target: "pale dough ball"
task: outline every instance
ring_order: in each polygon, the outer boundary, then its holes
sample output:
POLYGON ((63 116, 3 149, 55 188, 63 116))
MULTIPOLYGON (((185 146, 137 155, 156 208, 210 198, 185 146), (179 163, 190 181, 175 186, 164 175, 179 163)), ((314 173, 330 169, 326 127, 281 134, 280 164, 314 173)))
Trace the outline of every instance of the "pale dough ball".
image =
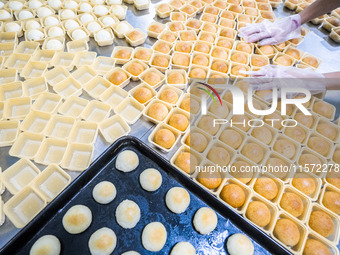
POLYGON ((55 39, 53 39, 49 40, 46 44, 46 49, 55 50, 59 50, 63 49, 63 45, 59 40, 55 39))
POLYGON ((51 37, 55 37, 64 35, 64 31, 59 27, 51 27, 48 31, 48 36, 51 37))
POLYGON ((170 255, 196 255, 196 250, 193 245, 188 242, 179 242, 173 247, 170 253, 170 255))
POLYGON ((17 10, 21 10, 23 7, 23 3, 18 1, 12 1, 14 0, 10 1, 9 2, 8 8, 15 11, 17 10))
POLYGON ((218 117, 224 119, 229 115, 229 109, 226 103, 224 102, 222 102, 222 105, 218 103, 214 103, 210 106, 209 111, 218 117))
POLYGON ((184 212, 188 207, 190 203, 190 196, 188 192, 188 191, 183 188, 179 187, 173 187, 167 192, 165 200, 168 209, 174 213, 179 214, 184 212))
POLYGON ((73 206, 67 211, 63 217, 62 222, 64 228, 68 233, 73 234, 78 234, 84 232, 90 225, 92 221, 92 214, 91 210, 87 207, 83 205, 77 205, 73 206))
POLYGON ((116 189, 114 185, 110 182, 106 181, 102 181, 95 186, 92 192, 92 195, 95 201, 101 204, 107 204, 114 200, 116 196, 116 189))
POLYGON ((122 255, 139 255, 141 254, 135 251, 128 251, 121 254, 122 255))
POLYGON ((59 239, 53 235, 47 235, 40 237, 33 245, 30 250, 30 251, 29 255, 39 255, 43 254, 48 255, 59 255, 61 251, 61 245, 59 239))
POLYGON ((84 30, 80 29, 75 29, 72 33, 72 38, 73 36, 74 40, 77 40, 87 38, 87 35, 84 30))
POLYGON ((93 233, 90 237, 88 244, 90 251, 90 253, 94 255, 105 254, 111 254, 114 250, 116 246, 117 242, 117 238, 113 230, 110 229, 106 227, 102 227, 104 228, 99 229, 93 233))
POLYGON ((238 132, 234 130, 230 129, 225 129, 221 134, 219 139, 223 142, 235 149, 239 148, 239 147, 242 143, 243 140, 241 134, 238 132))
POLYGON ((159 171, 153 168, 147 168, 149 169, 145 169, 140 175, 139 180, 141 185, 144 190, 149 191, 155 191, 161 186, 162 182, 162 176, 159 171))
POLYGON ((49 8, 45 7, 41 7, 37 9, 37 13, 40 18, 46 17, 51 15, 54 14, 49 8))
POLYGON ((18 16, 19 20, 24 20, 34 18, 34 16, 30 11, 26 10, 22 10, 22 12, 21 10, 18 16))
POLYGON ((119 154, 116 160, 116 168, 121 171, 126 172, 130 172, 137 168, 139 164, 139 159, 138 155, 134 152, 130 150, 125 150, 119 154))
POLYGON ((211 209, 207 207, 203 207, 196 211, 196 212, 194 216, 193 223, 195 228, 200 234, 204 235, 208 234, 214 230, 217 226, 218 220, 216 213, 211 209))
POLYGON ((152 222, 145 226, 142 233, 142 243, 144 248, 149 251, 156 252, 160 251, 164 246, 166 242, 167 238, 167 232, 163 224, 159 222, 152 222))
POLYGON ((21 29, 20 25, 14 22, 8 22, 10 23, 6 23, 5 26, 5 32, 19 32, 21 29))
POLYGON ((116 214, 115 212, 117 222, 122 228, 126 229, 130 229, 135 227, 139 221, 141 216, 141 212, 139 206, 133 201, 126 199, 120 203, 116 209, 116 214))
POLYGON ((59 20, 57 18, 53 17, 47 17, 44 21, 45 26, 55 26, 59 24, 59 20))
POLYGON ((35 29, 33 29, 27 32, 27 39, 31 41, 38 41, 43 39, 44 38, 44 34, 39 30, 35 29))
POLYGON ((238 233, 229 237, 227 241, 227 249, 229 254, 232 255, 250 255, 254 254, 254 246, 250 239, 246 236, 242 234, 238 233))

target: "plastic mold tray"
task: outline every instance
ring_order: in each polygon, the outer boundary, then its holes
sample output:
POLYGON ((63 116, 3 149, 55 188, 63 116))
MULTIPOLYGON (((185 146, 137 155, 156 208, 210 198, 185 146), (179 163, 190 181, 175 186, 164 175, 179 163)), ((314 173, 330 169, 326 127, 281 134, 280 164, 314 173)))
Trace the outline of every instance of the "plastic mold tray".
POLYGON ((71 181, 71 177, 64 171, 61 168, 54 164, 51 164, 43 170, 39 177, 34 180, 32 184, 32 186, 42 194, 47 201, 48 202, 52 201, 60 192, 66 188, 71 181))
POLYGON ((16 46, 15 53, 17 53, 31 55, 33 55, 39 47, 40 44, 38 42, 34 42, 22 41, 22 43, 21 41, 17 47, 16 46))
POLYGON ((46 72, 45 75, 44 75, 49 85, 53 87, 54 86, 58 83, 64 80, 70 76, 70 74, 64 67, 60 66, 57 66, 52 69, 46 72))
POLYGON ((66 116, 70 116, 74 118, 79 118, 84 109, 89 102, 88 100, 74 96, 72 96, 65 100, 65 101, 60 107, 58 111, 61 114, 66 116))
POLYGON ((26 159, 21 159, 15 163, 11 166, 5 171, 3 172, 2 177, 2 181, 3 183, 11 194, 15 194, 17 193, 28 185, 34 178, 40 174, 40 171, 30 160, 26 159))
POLYGON ((30 97, 22 97, 18 98, 13 98, 9 99, 5 102, 3 116, 4 119, 24 119, 26 115, 30 112, 31 105, 31 101, 30 97))
POLYGON ((99 74, 104 75, 112 69, 115 65, 115 59, 111 58, 112 57, 99 56, 94 61, 92 65, 92 69, 93 67, 99 74))
POLYGON ((43 134, 46 127, 51 117, 52 116, 48 113, 41 112, 37 111, 31 111, 25 118, 22 122, 20 126, 20 128, 22 131, 26 131, 38 134, 43 134))
POLYGON ((53 88, 55 91, 56 92, 64 98, 67 98, 71 96, 80 96, 82 93, 82 86, 77 80, 72 77, 69 77, 55 85, 53 88))
POLYGON ((74 60, 75 54, 66 52, 60 52, 56 54, 55 55, 52 61, 52 65, 55 66, 61 66, 70 71, 74 68, 74 60))
POLYGON ((118 105, 126 98, 128 97, 128 92, 121 88, 116 86, 112 86, 109 88, 104 92, 103 92, 99 98, 102 101, 110 105, 113 110, 117 105, 118 105))
POLYGON ((130 126, 129 126, 123 118, 118 115, 115 115, 103 121, 99 124, 99 128, 100 132, 106 141, 111 144, 112 143, 118 139, 118 138, 128 134, 131 130, 130 126))
POLYGON ((30 78, 41 77, 47 69, 47 63, 41 62, 37 62, 29 61, 24 67, 21 72, 20 75, 26 79, 30 78))
POLYGON ((17 137, 19 132, 19 129, 18 129, 20 122, 17 120, 14 120, 10 121, 0 121, 0 128, 1 132, 0 133, 0 147, 9 146, 13 144, 17 137))
POLYGON ((75 66, 79 67, 80 66, 92 65, 95 60, 97 56, 97 53, 95 52, 77 52, 74 61, 75 66))
POLYGON ((71 117, 66 116, 54 115, 49 122, 44 133, 49 137, 60 139, 64 139, 67 140, 71 132, 73 126, 75 122, 75 119, 71 117))
POLYGON ((85 84, 91 80, 91 79, 97 75, 97 73, 91 68, 87 66, 86 66, 78 68, 75 72, 72 73, 72 77, 76 80, 81 84, 85 84))
POLYGON ((27 132, 22 132, 18 137, 11 148, 9 152, 9 155, 16 157, 22 158, 33 159, 35 156, 44 138, 44 135, 27 132))
POLYGON ((102 121, 108 117, 111 111, 111 106, 107 104, 96 100, 92 100, 85 108, 81 115, 83 119, 90 121, 93 121, 98 123, 102 121))
POLYGON ((42 77, 38 77, 30 79, 29 79, 23 82, 23 88, 24 96, 28 96, 33 98, 34 99, 40 95, 41 93, 49 91, 48 90, 48 88, 47 83, 45 77, 41 76, 42 77))
POLYGON ((62 97, 59 95, 52 93, 46 92, 44 92, 38 96, 32 106, 31 109, 34 110, 52 114, 56 112, 58 108, 62 101, 62 97))
POLYGON ((69 170, 80 171, 87 169, 90 164, 91 163, 94 149, 94 146, 91 144, 80 144, 73 143, 69 144, 65 152, 64 157, 62 161, 61 166, 62 167, 69 170))
POLYGON ((18 71, 14 68, 10 68, 12 69, 1 69, 0 72, 0 85, 9 83, 16 82, 18 79, 18 71))
POLYGON ((29 61, 31 57, 31 55, 22 54, 16 53, 12 53, 5 62, 4 65, 7 68, 12 68, 16 69, 20 72, 29 61))
POLYGON ((11 55, 15 50, 15 48, 16 44, 12 42, 13 43, 0 43, 0 56, 7 57, 11 55))
POLYGON ((69 140, 73 143, 88 144, 93 144, 95 141, 97 137, 98 133, 98 125, 96 122, 84 121, 77 121, 73 127, 70 136, 69 140))
POLYGON ((66 149, 68 144, 67 141, 57 139, 53 138, 46 138, 42 143, 34 159, 36 163, 43 164, 43 165, 56 164, 60 164, 64 155, 66 149))
POLYGON ((87 40, 83 39, 78 40, 72 41, 71 41, 67 43, 67 51, 73 53, 81 51, 81 52, 86 51, 88 51, 88 45, 87 40))
POLYGON ((91 97, 98 99, 107 89, 111 87, 112 84, 110 82, 103 78, 99 76, 93 77, 90 81, 85 84, 84 89, 91 97))
POLYGON ((141 116, 145 108, 145 106, 144 105, 139 103, 138 101, 134 99, 129 97, 124 100, 114 109, 115 113, 120 115, 121 117, 125 119, 128 124, 134 124, 141 116))
POLYGON ((5 101, 11 98, 15 98, 23 96, 22 82, 17 81, 19 82, 14 82, 6 84, 0 86, 0 101, 5 101))
POLYGON ((37 62, 43 62, 49 64, 52 60, 54 56, 57 53, 53 50, 39 50, 33 55, 31 60, 37 62))

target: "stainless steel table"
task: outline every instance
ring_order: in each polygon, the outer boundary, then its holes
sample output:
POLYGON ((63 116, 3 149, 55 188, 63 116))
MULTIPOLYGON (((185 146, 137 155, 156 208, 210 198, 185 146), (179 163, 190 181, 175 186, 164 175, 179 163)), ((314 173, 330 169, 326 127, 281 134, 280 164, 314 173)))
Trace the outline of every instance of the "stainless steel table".
MULTIPOLYGON (((331 41, 328 37, 327 34, 319 30, 313 24, 308 24, 306 25, 311 31, 306 37, 304 41, 299 47, 301 49, 314 55, 323 60, 322 64, 318 70, 321 72, 340 71, 340 46, 331 41)), ((154 6, 166 0, 160 1, 151 1, 150 9, 142 11, 137 11, 133 5, 129 5, 126 20, 136 28, 139 28, 145 31, 149 24, 155 20, 164 23, 168 20, 162 20, 155 16, 154 6)), ((132 132, 129 134, 137 137, 146 143, 148 138, 154 126, 152 123, 148 122, 143 119, 139 119, 135 124, 131 126, 132 132)), ((7 218, 4 225, 0 227, 0 248, 13 237, 21 229, 16 229, 7 218)), ((10 147, 0 148, 0 167, 5 170, 19 159, 12 157, 8 154, 10 147)), ((110 56, 114 46, 98 47, 92 38, 89 44, 90 51, 96 51, 101 56, 110 56)), ((109 145, 101 136, 98 136, 95 146, 94 159, 98 157, 109 145)), ((340 108, 340 91, 337 92, 327 93, 325 99, 336 106, 339 112, 340 108)), ((277 17, 282 17, 290 15, 292 13, 280 6, 275 12, 277 17)), ((119 45, 124 46, 128 44, 122 39, 115 39, 114 45, 119 45)), ((144 47, 150 47, 155 41, 155 39, 147 38, 144 47)), ((7 201, 11 196, 7 190, 2 196, 4 201, 7 201)), ((68 172, 74 180, 80 173, 78 172, 68 171, 68 172)), ((170 159, 177 149, 173 149, 171 153, 163 154, 166 158, 170 159)), ((126 88, 129 89, 137 84, 134 82, 129 84, 126 88)), ((82 97, 89 99, 92 99, 84 92, 82 97)), ((38 166, 41 170, 45 168, 45 166, 39 165, 38 166)))

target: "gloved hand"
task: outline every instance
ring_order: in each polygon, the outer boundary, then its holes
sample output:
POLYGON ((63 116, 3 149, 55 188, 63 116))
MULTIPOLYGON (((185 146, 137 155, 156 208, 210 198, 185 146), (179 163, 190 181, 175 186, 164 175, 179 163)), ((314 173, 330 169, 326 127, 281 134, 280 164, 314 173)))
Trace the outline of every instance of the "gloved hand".
POLYGON ((295 38, 301 37, 301 32, 299 28, 301 25, 301 16, 298 14, 294 15, 279 19, 274 22, 268 21, 270 20, 265 20, 261 23, 249 24, 245 27, 241 28, 239 31, 239 36, 243 38, 245 41, 250 43, 259 41, 259 46, 266 45, 275 45, 286 41, 295 38))
MULTIPOLYGON (((298 88, 296 89, 303 88, 309 90, 312 94, 316 94, 326 90, 326 87, 324 79, 325 77, 323 74, 316 72, 310 68, 304 69, 288 66, 268 65, 263 67, 258 71, 241 71, 242 73, 250 76, 249 82, 253 90, 270 90, 273 88, 279 88, 277 89, 286 88, 298 88)), ((291 97, 295 96, 292 93, 291 97)))

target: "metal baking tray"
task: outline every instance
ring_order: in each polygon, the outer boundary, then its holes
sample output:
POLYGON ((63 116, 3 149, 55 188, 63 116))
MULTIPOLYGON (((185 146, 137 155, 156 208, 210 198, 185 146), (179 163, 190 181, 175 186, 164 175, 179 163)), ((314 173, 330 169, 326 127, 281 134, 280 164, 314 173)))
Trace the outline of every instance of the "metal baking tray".
POLYGON ((28 254, 30 249, 36 240, 42 236, 49 234, 57 236, 61 243, 62 249, 62 254, 89 254, 88 241, 92 233, 102 227, 110 227, 117 235, 117 246, 112 254, 120 254, 129 250, 134 250, 142 254, 152 254, 143 248, 141 241, 141 234, 145 225, 153 221, 161 221, 167 230, 168 238, 164 248, 156 254, 168 254, 173 246, 179 241, 188 241, 194 245, 198 254, 227 254, 226 247, 226 238, 235 233, 244 233, 254 240, 255 254, 290 254, 287 250, 256 227, 248 223, 244 218, 225 206, 213 196, 193 182, 173 166, 162 156, 135 137, 128 136, 120 139, 112 145, 85 171, 35 218, 0 250, 0 254, 28 254), (81 234, 72 235, 65 231, 62 225, 62 218, 68 209, 77 204, 83 204, 91 208, 93 220, 89 228, 81 234), (115 210, 119 203, 126 199, 134 200, 141 209, 141 219, 133 229, 123 229, 117 223, 115 217, 115 210), (201 235, 195 231, 192 222, 194 213, 203 206, 212 207, 218 214, 218 227, 208 235, 201 235), (170 187, 181 186, 187 189, 190 194, 191 201, 187 210, 181 214, 174 214, 167 209, 165 202, 165 195, 170 187), (102 205, 95 202, 92 196, 92 191, 95 185, 104 180, 111 181, 116 186, 117 196, 112 202, 106 205, 102 205), (145 169, 150 167, 158 169, 162 175, 163 182, 160 188, 154 192, 143 191, 139 183, 139 175, 145 169), (129 173, 124 173, 115 169, 116 156, 122 151, 127 149, 133 150, 138 154, 140 163, 137 169, 129 173))

